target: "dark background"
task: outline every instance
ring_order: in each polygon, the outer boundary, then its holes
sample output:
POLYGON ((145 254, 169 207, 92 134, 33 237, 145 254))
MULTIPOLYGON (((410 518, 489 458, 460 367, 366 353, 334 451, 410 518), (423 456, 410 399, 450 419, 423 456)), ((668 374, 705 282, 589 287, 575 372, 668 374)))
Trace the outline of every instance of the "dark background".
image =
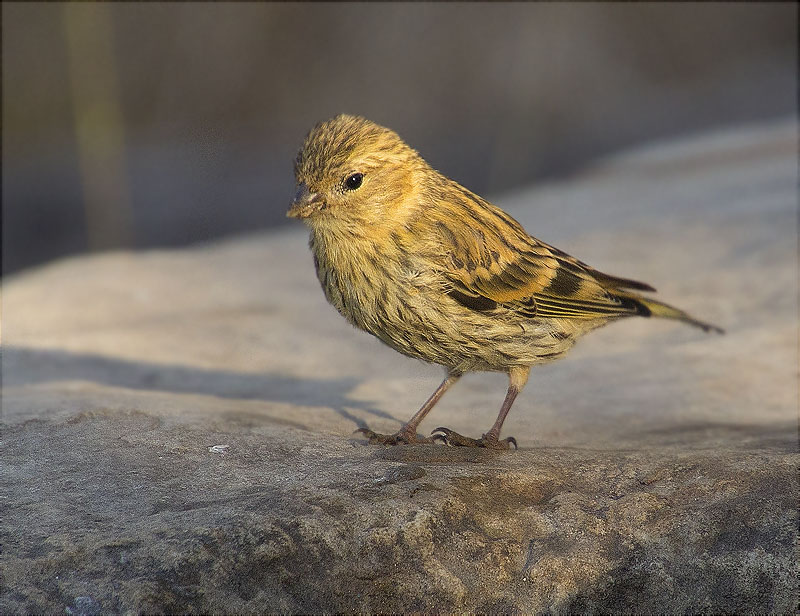
POLYGON ((490 194, 541 179, 567 175, 601 155, 643 141, 796 113, 797 3, 629 4, 174 4, 4 3, 2 9, 3 115, 3 273, 7 273, 68 254, 113 248, 175 245, 280 224, 294 191, 291 162, 306 132, 318 121, 340 112, 361 114, 396 130, 434 166, 477 192, 490 194))

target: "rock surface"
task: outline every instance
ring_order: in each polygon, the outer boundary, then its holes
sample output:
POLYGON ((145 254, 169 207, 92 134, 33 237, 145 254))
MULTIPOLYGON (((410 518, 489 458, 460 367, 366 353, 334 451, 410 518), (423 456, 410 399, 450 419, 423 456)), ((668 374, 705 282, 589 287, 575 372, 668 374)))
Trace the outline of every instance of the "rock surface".
MULTIPOLYGON (((665 300, 726 328, 726 336, 708 336, 680 324, 640 319, 615 324, 585 337, 566 360, 534 370, 503 431, 517 437, 521 450, 501 453, 434 446, 377 447, 351 435, 355 428, 393 431, 416 410, 441 379, 439 370, 404 358, 347 325, 325 302, 316 282, 303 231, 247 237, 186 250, 107 254, 61 261, 3 281, 2 613, 215 612, 670 612, 793 612, 797 605, 797 126, 791 121, 656 145, 608 161, 575 179, 496 199, 533 233, 605 271, 653 283, 665 300)), ((464 377, 422 425, 427 431, 441 424, 477 437, 491 425, 504 393, 504 376, 483 374, 464 377)))

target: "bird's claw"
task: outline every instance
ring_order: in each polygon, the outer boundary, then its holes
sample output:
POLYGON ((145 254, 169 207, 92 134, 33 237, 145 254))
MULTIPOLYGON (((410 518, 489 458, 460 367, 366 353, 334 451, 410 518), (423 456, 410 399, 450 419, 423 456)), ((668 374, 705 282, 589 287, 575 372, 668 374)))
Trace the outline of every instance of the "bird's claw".
POLYGON ((383 434, 377 433, 367 428, 359 428, 353 434, 360 433, 366 436, 370 444, 394 445, 428 443, 434 443, 436 439, 421 437, 414 432, 401 430, 393 434, 383 434))
POLYGON ((513 443, 514 449, 518 449, 517 443, 514 437, 508 437, 502 440, 495 438, 487 438, 486 433, 479 439, 475 439, 461 435, 451 429, 443 427, 438 427, 432 433, 432 439, 441 441, 449 446, 464 447, 471 447, 507 450, 513 443))

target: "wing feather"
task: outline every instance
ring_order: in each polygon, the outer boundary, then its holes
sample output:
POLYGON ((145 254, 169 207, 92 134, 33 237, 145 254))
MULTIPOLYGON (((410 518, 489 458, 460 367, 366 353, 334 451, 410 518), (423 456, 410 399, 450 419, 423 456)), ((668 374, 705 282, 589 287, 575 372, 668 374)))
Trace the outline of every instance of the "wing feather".
POLYGON ((463 194, 471 197, 449 207, 436 209, 434 215, 443 212, 433 226, 438 232, 440 262, 452 296, 462 304, 476 310, 493 310, 499 305, 514 309, 524 316, 542 316, 558 318, 610 318, 633 314, 644 314, 648 310, 627 292, 613 293, 618 289, 654 290, 647 284, 603 274, 571 256, 528 235, 516 220, 479 197, 463 189, 463 194), (459 215, 458 209, 468 209, 468 213, 459 215))

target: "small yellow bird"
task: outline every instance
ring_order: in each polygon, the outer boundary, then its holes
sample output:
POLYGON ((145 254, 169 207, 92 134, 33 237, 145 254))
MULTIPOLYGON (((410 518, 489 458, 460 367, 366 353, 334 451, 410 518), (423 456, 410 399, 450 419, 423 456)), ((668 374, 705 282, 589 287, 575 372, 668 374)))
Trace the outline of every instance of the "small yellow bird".
POLYGON ((508 449, 514 438, 499 439, 502 425, 517 395, 527 382, 531 366, 560 358, 585 333, 618 318, 632 316, 673 318, 707 330, 723 330, 699 321, 680 310, 636 293, 655 290, 647 284, 607 275, 527 234, 514 218, 435 170, 394 132, 359 116, 340 115, 316 125, 307 135, 294 163, 298 190, 287 215, 302 219, 311 228, 310 243, 317 275, 328 301, 349 321, 405 355, 445 366, 447 377, 414 416, 396 434, 384 435, 361 428, 371 442, 391 444, 443 441, 451 445, 508 449), (509 376, 508 391, 493 427, 479 439, 471 439, 446 428, 437 428, 430 439, 417 436, 418 425, 447 390, 468 371, 505 371, 509 376))

